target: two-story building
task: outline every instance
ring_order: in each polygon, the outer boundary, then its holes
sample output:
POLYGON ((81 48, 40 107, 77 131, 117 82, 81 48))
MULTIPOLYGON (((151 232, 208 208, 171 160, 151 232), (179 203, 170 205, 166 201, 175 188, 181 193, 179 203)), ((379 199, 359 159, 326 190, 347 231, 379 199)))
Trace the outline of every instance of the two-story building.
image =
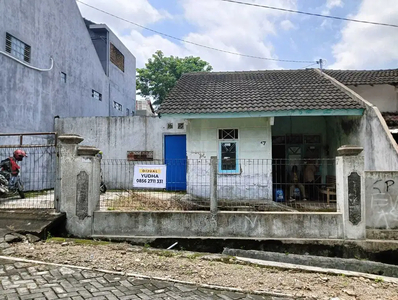
POLYGON ((135 81, 136 59, 112 31, 105 24, 96 24, 82 18, 78 6, 74 0, 55 1, 51 0, 5 0, 0 2, 0 83, 0 129, 1 133, 26 132, 48 132, 54 130, 54 117, 124 116, 133 114, 135 110, 135 81))

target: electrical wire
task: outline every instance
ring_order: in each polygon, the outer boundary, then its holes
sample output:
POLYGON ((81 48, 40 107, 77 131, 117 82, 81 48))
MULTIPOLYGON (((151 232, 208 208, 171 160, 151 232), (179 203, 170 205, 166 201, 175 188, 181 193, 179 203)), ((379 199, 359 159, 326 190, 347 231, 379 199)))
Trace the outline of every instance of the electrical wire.
POLYGON ((318 62, 314 62, 316 63, 313 63, 303 68, 304 69, 309 68, 311 66, 318 64, 318 62))
POLYGON ((22 61, 19 59, 13 56, 8 53, 1 51, 0 50, 0 54, 1 54, 8 57, 13 60, 14 60, 19 63, 31 69, 42 72, 47 72, 52 70, 54 65, 54 61, 52 57, 50 57, 50 61, 51 63, 50 67, 46 69, 47 68, 41 68, 35 67, 22 61))
POLYGON ((118 19, 124 21, 141 28, 163 36, 185 43, 212 50, 239 56, 244 57, 262 60, 274 61, 292 63, 312 63, 315 61, 311 61, 293 60, 281 59, 262 57, 244 54, 229 51, 209 46, 204 45, 183 39, 164 33, 158 31, 141 25, 137 23, 128 20, 113 14, 98 8, 90 5, 79 0, 75 0, 78 2, 86 6, 118 19))
POLYGON ((398 25, 394 24, 383 23, 370 21, 346 18, 342 17, 332 16, 321 14, 307 12, 295 10, 281 8, 265 5, 263 5, 238 1, 232 0, 218 0, 220 1, 227 2, 244 5, 251 6, 268 9, 277 10, 291 13, 295 13, 300 14, 313 16, 340 20, 353 22, 369 24, 374 25, 385 26, 398 28, 398 25))

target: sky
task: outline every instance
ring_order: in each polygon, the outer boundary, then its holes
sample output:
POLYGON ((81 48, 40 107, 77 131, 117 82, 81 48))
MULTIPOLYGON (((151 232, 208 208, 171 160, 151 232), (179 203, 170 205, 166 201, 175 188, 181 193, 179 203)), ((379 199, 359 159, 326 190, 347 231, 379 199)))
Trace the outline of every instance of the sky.
MULTIPOLYGON (((212 50, 186 43, 152 32, 89 7, 78 2, 82 16, 96 23, 105 23, 120 39, 137 59, 137 68, 142 68, 155 51, 160 50, 167 56, 171 55, 180 57, 191 56, 199 57, 210 63, 214 71, 227 71, 281 69, 295 69, 319 67, 316 61, 323 60, 325 69, 385 69, 398 68, 398 28, 335 20, 285 12, 226 2, 219 0, 78 0, 145 27, 184 40, 210 47, 251 56, 284 60, 305 61, 305 63, 284 62, 272 60, 249 58, 212 50)), ((336 16, 398 25, 398 0, 240 0, 244 2, 336 16)))

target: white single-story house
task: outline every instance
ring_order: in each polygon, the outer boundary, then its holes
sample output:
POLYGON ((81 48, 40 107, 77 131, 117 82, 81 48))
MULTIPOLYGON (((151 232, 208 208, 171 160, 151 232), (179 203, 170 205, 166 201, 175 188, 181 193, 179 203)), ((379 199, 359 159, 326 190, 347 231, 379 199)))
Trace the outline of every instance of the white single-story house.
POLYGON ((378 108, 361 96, 361 89, 349 87, 334 78, 336 74, 315 69, 304 70, 276 70, 229 72, 204 72, 184 74, 162 104, 158 112, 161 118, 186 119, 187 192, 200 197, 209 197, 209 190, 207 184, 210 170, 209 161, 211 157, 218 157, 218 198, 223 199, 250 200, 269 200, 275 198, 275 188, 281 188, 289 195, 289 183, 293 180, 290 173, 293 165, 297 165, 302 181, 305 165, 310 161, 314 161, 318 164, 316 174, 319 186, 327 184, 327 180, 335 175, 334 161, 339 147, 346 144, 354 144, 364 147, 365 168, 369 170, 387 170, 398 167, 398 151, 397 146, 378 108))

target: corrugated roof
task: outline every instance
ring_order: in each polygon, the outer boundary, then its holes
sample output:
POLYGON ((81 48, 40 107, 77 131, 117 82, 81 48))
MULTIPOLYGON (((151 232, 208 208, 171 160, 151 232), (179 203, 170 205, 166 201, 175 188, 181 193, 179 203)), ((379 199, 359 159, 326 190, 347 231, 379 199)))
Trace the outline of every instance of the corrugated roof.
POLYGON ((159 112, 163 114, 209 113, 242 112, 283 111, 292 110, 313 110, 336 109, 359 109, 364 108, 363 104, 349 96, 312 68, 306 70, 277 70, 230 72, 201 72, 184 74, 179 80, 161 106, 159 112))
POLYGON ((389 69, 385 70, 324 70, 325 73, 346 85, 364 85, 387 84, 398 84, 398 69, 389 69))

